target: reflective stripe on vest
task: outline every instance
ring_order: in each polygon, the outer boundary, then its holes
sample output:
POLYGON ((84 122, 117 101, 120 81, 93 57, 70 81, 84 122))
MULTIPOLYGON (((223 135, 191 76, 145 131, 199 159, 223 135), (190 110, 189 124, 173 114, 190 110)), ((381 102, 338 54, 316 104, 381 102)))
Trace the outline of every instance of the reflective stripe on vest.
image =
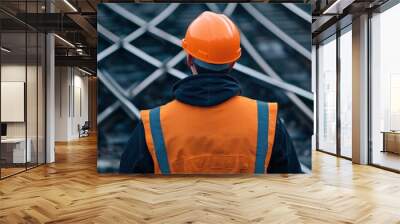
POLYGON ((146 143, 154 162, 155 173, 167 174, 174 173, 215 173, 224 173, 224 165, 229 173, 266 173, 272 153, 273 142, 275 137, 275 130, 277 114, 277 104, 251 100, 239 96, 224 105, 209 108, 210 111, 173 101, 165 106, 141 112, 142 120, 145 130, 146 143), (213 119, 213 113, 223 113, 215 116, 219 119, 227 116, 227 121, 223 121, 219 124, 210 123, 210 130, 205 129, 204 118, 209 122, 213 119), (239 124, 233 125, 229 123, 229 117, 239 124), (208 164, 217 168, 206 170, 208 164), (232 127, 239 127, 238 131, 231 131, 232 127), (219 125, 227 125, 227 130, 219 125), (242 116, 250 121, 243 120, 242 116), (241 153, 247 158, 242 158, 241 153), (202 165, 205 170, 200 169, 202 165), (245 111, 240 111, 241 107, 245 111), (204 155, 200 153, 204 150, 204 155), (182 127, 175 125, 184 125, 182 127), (235 112, 230 111, 232 108, 235 112))
POLYGON ((269 111, 268 104, 260 101, 257 101, 257 115, 258 119, 257 144, 257 148, 255 164, 255 173, 263 173, 265 172, 265 168, 264 166, 268 150, 268 123, 269 111))
POLYGON ((154 142, 154 146, 159 166, 162 174, 169 174, 170 172, 168 157, 166 150, 165 145, 163 134, 160 119, 160 107, 151 110, 150 113, 150 126, 152 137, 154 142))

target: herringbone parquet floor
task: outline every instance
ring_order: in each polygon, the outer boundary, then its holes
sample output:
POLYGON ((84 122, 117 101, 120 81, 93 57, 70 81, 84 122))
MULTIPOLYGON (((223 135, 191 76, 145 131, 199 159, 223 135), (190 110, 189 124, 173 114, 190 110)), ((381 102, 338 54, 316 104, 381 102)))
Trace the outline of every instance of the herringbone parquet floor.
POLYGON ((307 175, 230 176, 153 177, 113 175, 101 175, 96 173, 96 140, 92 137, 80 141, 57 145, 57 163, 43 166, 4 180, 0 181, 0 223, 211 223, 381 223, 400 223, 400 175, 367 166, 352 165, 351 162, 318 152, 313 153, 313 174, 307 175))

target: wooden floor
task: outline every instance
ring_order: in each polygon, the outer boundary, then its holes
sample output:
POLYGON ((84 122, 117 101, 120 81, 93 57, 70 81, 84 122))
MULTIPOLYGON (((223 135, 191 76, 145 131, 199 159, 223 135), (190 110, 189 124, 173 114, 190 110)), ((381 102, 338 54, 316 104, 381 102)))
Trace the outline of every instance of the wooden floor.
POLYGON ((26 170, 24 166, 23 168, 1 168, 1 175, 2 179, 4 177, 10 176, 17 173, 22 172, 26 170))
POLYGON ((397 170, 400 170, 400 154, 397 154, 389 152, 383 152, 376 150, 375 149, 373 156, 373 160, 374 164, 380 165, 386 167, 397 170))
POLYGON ((318 152, 313 153, 313 174, 306 175, 231 176, 154 177, 111 175, 101 175, 96 173, 96 143, 94 138, 86 138, 85 140, 57 145, 57 163, 37 168, 0 181, 0 223, 173 223, 375 223, 400 223, 400 175, 372 167, 353 165, 348 161, 318 152))

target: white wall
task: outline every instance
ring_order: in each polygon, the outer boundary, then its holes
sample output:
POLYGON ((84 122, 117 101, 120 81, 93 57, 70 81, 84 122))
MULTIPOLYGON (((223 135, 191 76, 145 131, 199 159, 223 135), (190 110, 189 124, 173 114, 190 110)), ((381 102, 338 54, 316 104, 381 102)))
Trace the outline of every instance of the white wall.
POLYGON ((69 114, 68 109, 69 105, 68 104, 69 96, 68 96, 70 80, 69 73, 69 69, 66 67, 56 67, 55 70, 55 141, 64 141, 68 140, 68 118, 69 114))
POLYGON ((55 130, 56 128, 55 137, 55 141, 67 141, 79 138, 78 125, 83 125, 85 121, 88 121, 88 78, 81 72, 78 69, 70 67, 56 67, 56 76, 55 111, 55 130))
MULTIPOLYGON (((36 67, 30 66, 25 67, 25 65, 13 64, 6 64, 1 66, 1 81, 6 82, 8 81, 13 82, 15 81, 20 82, 26 82, 25 77, 26 79, 26 70, 28 73, 29 85, 36 85, 36 80, 31 80, 30 74, 36 74, 36 67)), ((7 133, 8 137, 25 137, 25 130, 26 122, 7 122, 7 133)), ((28 106, 35 107, 36 109, 36 88, 27 88, 27 102, 28 106), (30 103, 34 102, 34 104, 30 103)), ((29 113, 27 113, 28 123, 29 121, 28 128, 32 128, 36 129, 36 118, 37 120, 36 114, 31 113, 31 110, 27 109, 29 113), (30 124, 33 122, 34 120, 34 124, 30 124)), ((1 108, 1 110, 7 110, 7 108, 1 108)), ((30 133, 28 129, 28 137, 30 133)))

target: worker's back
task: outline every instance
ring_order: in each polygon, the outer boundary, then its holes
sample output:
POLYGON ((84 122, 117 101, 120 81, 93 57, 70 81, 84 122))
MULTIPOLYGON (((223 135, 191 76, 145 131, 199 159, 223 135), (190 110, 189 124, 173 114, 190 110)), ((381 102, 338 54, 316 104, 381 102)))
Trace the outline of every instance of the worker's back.
POLYGON ((277 109, 276 103, 268 104, 240 96, 235 96, 222 103, 214 106, 206 107, 194 106, 175 100, 159 108, 142 112, 142 120, 146 134, 146 142, 153 158, 155 173, 252 173, 257 172, 256 165, 259 173, 264 173, 269 162, 271 155, 275 132, 277 109))
POLYGON ((141 112, 142 119, 134 131, 125 151, 121 157, 120 172, 127 172, 160 173, 164 174, 175 173, 249 173, 284 172, 288 173, 301 172, 299 163, 291 141, 284 126, 277 118, 277 104, 253 100, 240 96, 241 88, 238 82, 229 75, 235 63, 241 56, 240 39, 240 32, 235 25, 227 16, 210 12, 204 12, 191 23, 182 42, 182 47, 187 54, 186 61, 193 75, 185 78, 176 83, 173 89, 175 100, 162 106, 141 112))

